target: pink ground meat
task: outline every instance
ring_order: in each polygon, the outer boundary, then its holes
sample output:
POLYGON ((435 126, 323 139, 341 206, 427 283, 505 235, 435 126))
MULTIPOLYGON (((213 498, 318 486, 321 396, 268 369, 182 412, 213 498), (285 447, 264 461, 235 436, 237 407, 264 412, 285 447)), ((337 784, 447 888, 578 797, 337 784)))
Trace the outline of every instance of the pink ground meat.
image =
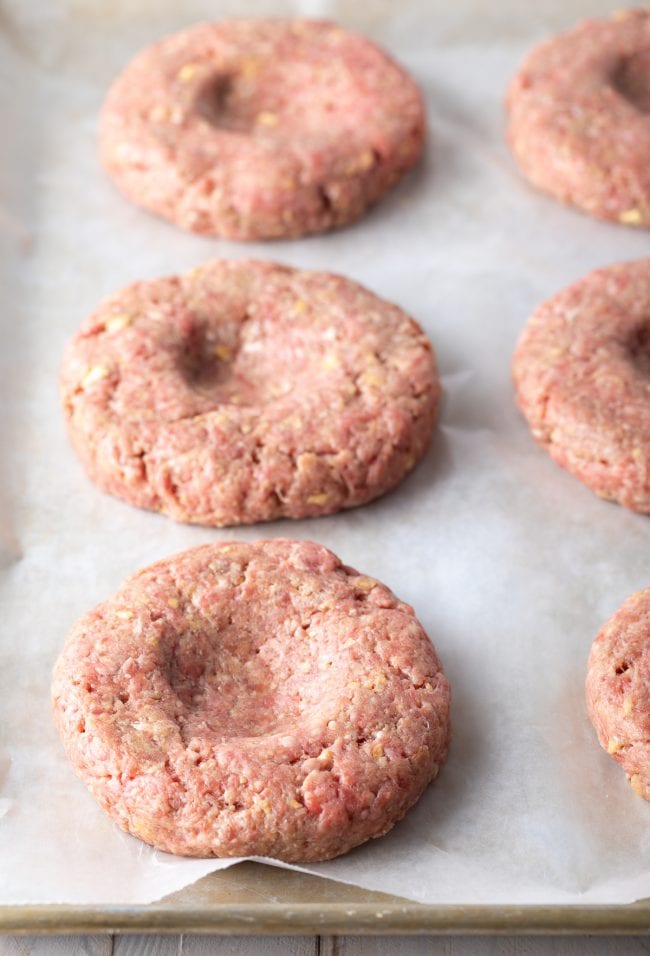
POLYGON ((243 239, 287 237, 323 231, 355 220, 417 161, 424 143, 424 111, 420 91, 406 72, 374 44, 329 22, 309 20, 253 19, 200 24, 165 38, 138 54, 110 88, 101 116, 100 149, 102 164, 124 194, 132 201, 192 231, 243 239))
POLYGON ((159 562, 129 577, 115 595, 75 623, 54 671, 52 690, 54 716, 70 762, 103 809, 124 829, 165 851, 190 856, 264 855, 294 862, 328 859, 390 829, 419 797, 446 759, 449 739, 449 687, 433 647, 411 609, 378 582, 345 566, 328 550, 312 542, 282 540, 209 544, 159 562))
POLYGON ((589 657, 586 690, 588 710, 602 746, 624 769, 634 791, 646 800, 650 800, 650 589, 646 589, 631 596, 605 625, 594 642, 589 657))
POLYGON ((599 495, 637 511, 650 512, 650 259, 646 259, 596 270, 542 304, 529 319, 515 351, 513 369, 517 400, 536 439, 545 446, 556 462, 574 474, 599 495))
POLYGON ((431 437, 440 391, 432 349, 421 329, 407 314, 349 280, 330 274, 300 271, 272 263, 216 260, 183 276, 135 283, 108 299, 87 320, 66 348, 61 374, 61 397, 71 439, 90 476, 101 488, 140 507, 162 511, 178 520, 213 525, 248 523, 282 517, 318 516, 366 502, 394 487, 424 454, 431 437))
POLYGON ((509 117, 508 142, 523 172, 535 186, 595 216, 637 226, 650 226, 650 9, 617 10, 609 19, 584 21, 571 30, 542 43, 529 54, 509 87, 507 103, 509 117))

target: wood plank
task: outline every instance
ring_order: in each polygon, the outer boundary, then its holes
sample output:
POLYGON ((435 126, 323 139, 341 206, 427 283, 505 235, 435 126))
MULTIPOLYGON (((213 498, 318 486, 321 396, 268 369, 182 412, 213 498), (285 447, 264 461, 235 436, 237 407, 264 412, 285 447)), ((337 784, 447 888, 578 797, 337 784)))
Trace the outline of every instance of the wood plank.
POLYGON ((248 937, 184 936, 180 956, 318 956, 318 937, 248 937))
POLYGON ((140 935, 130 934, 128 935, 114 935, 113 940, 113 947, 112 956, 179 956, 182 952, 182 943, 183 937, 179 935, 164 936, 156 935, 140 935))
POLYGON ((110 935, 82 936, 69 936, 0 936, 0 956, 112 956, 112 939, 110 935))
POLYGON ((320 956, 375 956, 380 953, 389 956, 423 956, 428 953, 437 956, 646 956, 650 951, 650 941, 644 937, 552 937, 548 936, 530 937, 367 937, 321 937, 320 956))
POLYGON ((117 935, 114 938, 113 956, 227 956, 288 956, 318 956, 318 943, 316 937, 251 937, 193 936, 117 935))

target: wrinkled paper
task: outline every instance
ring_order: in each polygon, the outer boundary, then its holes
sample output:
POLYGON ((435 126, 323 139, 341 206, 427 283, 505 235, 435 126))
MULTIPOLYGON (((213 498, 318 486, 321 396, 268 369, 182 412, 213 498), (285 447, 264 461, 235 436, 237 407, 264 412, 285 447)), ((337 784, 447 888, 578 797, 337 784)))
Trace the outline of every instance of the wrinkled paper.
POLYGON ((449 761, 433 787, 394 832, 335 861, 306 868, 309 872, 431 903, 624 902, 650 895, 650 807, 633 795, 620 769, 600 750, 586 715, 582 692, 587 651, 601 624, 631 592, 650 583, 650 519, 601 501, 536 447, 513 402, 509 361, 518 332, 536 304, 594 267, 649 254, 648 233, 598 222, 533 191, 519 176, 503 142, 502 102, 506 83, 531 44, 585 15, 611 12, 614 3, 548 0, 539 4, 382 0, 357 5, 343 0, 139 0, 33 0, 28 4, 3 4, 1 35, 3 145, 0 163, 2 271, 0 518, 1 675, 0 726, 0 903, 145 903, 161 897, 232 861, 174 859, 121 832, 99 809, 69 768, 50 720, 50 671, 72 621, 115 589, 126 573, 161 557, 205 541, 291 535, 318 540, 367 574, 379 577, 414 607, 440 653, 453 688, 453 741, 449 761), (439 427, 427 458, 398 490, 371 505, 328 518, 219 531, 181 525, 103 495, 87 480, 66 439, 57 396, 58 367, 64 343, 100 299, 131 280, 185 270, 214 256, 272 258, 294 266, 343 272, 405 308, 423 324, 437 351, 445 391, 439 427), (100 172, 95 147, 98 109, 110 80, 142 45, 198 19, 247 14, 329 16, 380 41, 415 75, 426 95, 430 135, 425 161, 359 224, 331 234, 297 241, 243 244, 190 236, 126 203, 100 172))

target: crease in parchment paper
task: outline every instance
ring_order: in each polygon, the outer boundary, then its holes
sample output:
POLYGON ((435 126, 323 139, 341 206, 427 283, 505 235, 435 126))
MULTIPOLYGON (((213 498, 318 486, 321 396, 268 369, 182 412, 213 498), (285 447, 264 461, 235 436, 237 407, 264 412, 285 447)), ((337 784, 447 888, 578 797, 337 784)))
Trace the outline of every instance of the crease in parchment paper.
POLYGON ((509 358, 524 321, 538 303, 593 267, 647 254, 647 234, 596 221, 535 192, 520 178, 503 141, 503 96, 507 82, 531 44, 587 14, 606 14, 616 7, 601 0, 528 4, 407 0, 352 4, 338 0, 189 0, 181 6, 168 0, 35 0, 27 5, 11 0, 3 5, 0 103, 7 146, 0 163, 3 312, 0 378, 5 413, 0 420, 0 597, 3 613, 0 641, 0 903, 134 904, 152 902, 236 861, 174 859, 123 833, 103 814, 68 766, 50 718, 50 671, 73 620, 113 592, 126 574, 164 556, 207 541, 284 536, 316 539, 411 603, 437 647, 452 686, 453 745, 440 777, 394 831, 332 862, 292 868, 428 903, 496 903, 623 902, 650 895, 650 808, 631 793, 623 774, 599 747, 584 709, 583 684, 588 648, 602 623, 630 592, 649 584, 648 519, 599 500, 537 448, 513 402, 509 358), (429 453, 397 490, 364 507, 323 519, 217 530, 180 525, 104 495, 87 479, 68 445, 57 399, 58 368, 65 341, 103 297, 133 280, 182 272, 215 256, 272 259, 299 267, 343 272, 406 309, 423 325, 436 350, 443 386, 440 419, 429 453), (143 44, 200 19, 259 14, 331 16, 383 43, 415 75, 425 94, 430 134, 423 162, 359 223, 340 231, 299 241, 240 244, 189 235, 127 203, 102 174, 96 158, 96 120, 107 85, 143 44))

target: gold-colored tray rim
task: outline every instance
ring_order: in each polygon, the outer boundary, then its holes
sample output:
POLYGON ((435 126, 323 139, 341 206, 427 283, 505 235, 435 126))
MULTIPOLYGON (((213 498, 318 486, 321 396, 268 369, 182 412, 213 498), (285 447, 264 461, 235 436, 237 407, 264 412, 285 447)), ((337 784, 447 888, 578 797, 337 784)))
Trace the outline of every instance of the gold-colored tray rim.
POLYGON ((272 869, 250 862, 208 877, 170 897, 148 905, 32 905, 0 906, 0 933, 21 934, 41 934, 124 933, 256 935, 421 934, 622 934, 635 935, 650 933, 650 900, 624 905, 426 905, 295 872, 272 869))

